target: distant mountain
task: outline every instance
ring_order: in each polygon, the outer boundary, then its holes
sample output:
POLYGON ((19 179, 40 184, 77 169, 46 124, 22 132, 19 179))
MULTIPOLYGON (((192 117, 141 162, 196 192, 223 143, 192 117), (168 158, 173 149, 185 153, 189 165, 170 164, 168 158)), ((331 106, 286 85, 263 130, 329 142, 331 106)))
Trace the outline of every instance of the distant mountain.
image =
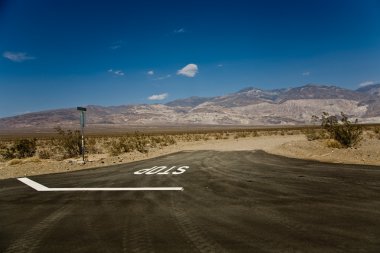
MULTIPOLYGON (((368 85, 360 88, 356 90, 356 91, 361 93, 365 95, 365 99, 361 100, 361 104, 367 105, 368 106, 366 114, 367 117, 375 117, 379 115, 380 107, 380 84, 375 84, 371 85, 368 85)), ((379 122, 380 122, 380 121, 376 121, 379 122)))
MULTIPOLYGON (((87 106, 87 124, 94 126, 111 126, 192 125, 258 125, 301 124, 310 123, 311 115, 321 115, 324 111, 337 115, 344 112, 353 118, 357 118, 362 122, 380 122, 380 84, 366 86, 355 90, 351 90, 333 86, 310 84, 304 86, 287 89, 264 90, 251 87, 243 89, 238 92, 216 97, 191 97, 177 100, 164 104, 147 104, 114 106, 106 107, 94 105, 87 106)), ((65 127, 73 127, 78 125, 78 113, 75 108, 69 108, 27 114, 0 119, 0 128, 51 128, 59 125, 65 127)))
POLYGON ((317 85, 313 84, 309 84, 304 86, 290 89, 285 92, 281 94, 280 98, 281 102, 290 100, 311 99, 340 99, 355 100, 359 101, 365 98, 366 94, 334 86, 317 85))
POLYGON ((372 94, 370 95, 375 95, 379 96, 380 94, 380 84, 372 84, 374 85, 369 85, 362 87, 358 88, 356 91, 361 93, 372 94))
POLYGON ((210 98, 193 96, 188 98, 175 100, 171 102, 165 104, 165 105, 173 107, 177 106, 186 107, 194 107, 210 100, 210 98))

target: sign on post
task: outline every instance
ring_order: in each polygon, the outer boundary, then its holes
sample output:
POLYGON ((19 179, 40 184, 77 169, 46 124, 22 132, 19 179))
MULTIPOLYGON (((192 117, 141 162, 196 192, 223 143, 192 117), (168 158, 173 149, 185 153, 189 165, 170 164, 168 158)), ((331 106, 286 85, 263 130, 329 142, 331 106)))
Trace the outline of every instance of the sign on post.
POLYGON ((85 115, 84 111, 79 112, 81 113, 80 116, 80 125, 83 129, 85 126, 85 115))
POLYGON ((80 111, 80 117, 81 135, 81 146, 82 160, 84 164, 85 162, 85 149, 84 136, 85 118, 85 112, 88 110, 84 107, 77 107, 77 110, 80 111))

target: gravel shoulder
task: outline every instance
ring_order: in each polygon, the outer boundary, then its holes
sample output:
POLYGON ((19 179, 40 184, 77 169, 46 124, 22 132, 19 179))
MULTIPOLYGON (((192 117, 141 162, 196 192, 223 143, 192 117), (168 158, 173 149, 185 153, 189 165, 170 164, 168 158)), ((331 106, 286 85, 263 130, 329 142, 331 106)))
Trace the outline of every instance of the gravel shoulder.
POLYGON ((282 136, 277 135, 273 136, 267 136, 251 137, 236 139, 199 141, 187 142, 179 142, 174 145, 165 147, 158 149, 152 149, 146 154, 135 152, 123 154, 115 157, 104 154, 89 155, 86 164, 82 164, 80 159, 68 159, 61 161, 57 161, 49 159, 44 160, 33 158, 20 160, 12 163, 8 162, 0 162, 0 179, 55 173, 59 173, 107 166, 117 164, 121 164, 148 159, 187 150, 205 150, 228 151, 263 150, 269 153, 295 158, 321 161, 325 162, 355 164, 380 165, 380 140, 376 139, 364 139, 359 147, 347 149, 328 148, 324 140, 307 141, 304 135, 288 135, 282 136))

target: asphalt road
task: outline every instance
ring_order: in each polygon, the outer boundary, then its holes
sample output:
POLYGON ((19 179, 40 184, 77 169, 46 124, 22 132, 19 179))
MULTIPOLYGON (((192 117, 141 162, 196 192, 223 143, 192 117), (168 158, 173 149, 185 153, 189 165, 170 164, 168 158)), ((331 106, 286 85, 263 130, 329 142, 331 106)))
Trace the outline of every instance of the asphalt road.
POLYGON ((90 170, 30 177, 33 181, 50 188, 97 188, 144 187, 184 187, 182 191, 37 191, 16 179, 0 180, 0 252, 194 252, 380 252, 380 167, 351 165, 340 165, 290 159, 261 152, 231 152, 197 151, 193 152, 182 152, 144 161, 90 170), (144 170, 155 166, 166 166, 150 171, 144 170))

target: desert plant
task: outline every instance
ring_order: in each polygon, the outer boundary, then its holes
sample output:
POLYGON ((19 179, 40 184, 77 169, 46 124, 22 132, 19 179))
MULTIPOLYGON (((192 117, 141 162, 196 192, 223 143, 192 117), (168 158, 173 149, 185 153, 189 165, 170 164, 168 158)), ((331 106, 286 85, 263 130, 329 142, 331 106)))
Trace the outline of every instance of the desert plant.
POLYGON ((44 149, 42 151, 41 149, 38 153, 38 157, 41 159, 50 159, 52 156, 52 152, 50 150, 44 149))
POLYGON ((342 148, 342 145, 337 141, 333 139, 330 139, 326 141, 326 146, 330 148, 342 148))
POLYGON ((252 130, 252 137, 258 137, 259 135, 258 131, 254 130, 253 132, 252 130))
POLYGON ((207 141, 211 138, 210 137, 209 134, 204 134, 203 133, 202 140, 207 141))
POLYGON ((16 141, 15 145, 16 155, 17 158, 21 158, 32 157, 36 152, 36 139, 22 139, 17 141, 16 141))
POLYGON ((5 159, 7 160, 17 158, 19 159, 29 157, 33 157, 36 152, 37 147, 36 144, 36 139, 19 139, 21 140, 16 140, 14 143, 7 147, 8 146, 3 146, 0 152, 1 156, 5 159))
POLYGON ((150 147, 152 148, 171 145, 176 143, 175 137, 166 135, 160 136, 150 136, 136 132, 134 135, 128 136, 119 137, 108 142, 108 150, 110 155, 114 156, 118 155, 122 153, 126 153, 136 151, 143 153, 148 153, 150 147))
POLYGON ((237 132, 234 137, 236 139, 240 138, 244 138, 249 137, 250 133, 248 132, 243 131, 241 132, 237 132))
POLYGON ((11 160, 6 164, 10 166, 15 165, 22 164, 23 162, 23 160, 16 158, 11 160))
POLYGON ((164 139, 166 144, 169 145, 173 145, 177 143, 176 139, 172 136, 168 135, 164 135, 164 139))
POLYGON ((108 149, 111 156, 116 156, 124 152, 123 151, 123 150, 120 140, 112 140, 108 145, 108 149))
POLYGON ((23 161, 26 163, 38 163, 42 161, 37 157, 30 157, 26 159, 23 161))
POLYGON ((116 156, 122 153, 126 153, 131 152, 137 149, 137 146, 138 144, 135 138, 136 137, 127 137, 123 136, 113 140, 109 143, 109 152, 112 156, 116 156))
POLYGON ((55 128, 59 136, 59 139, 57 139, 57 145, 59 145, 63 152, 65 158, 75 157, 80 155, 81 153, 81 136, 80 131, 76 130, 77 131, 68 130, 66 131, 59 127, 55 128))
POLYGON ((202 139, 202 135, 200 134, 192 134, 191 137, 192 135, 191 140, 194 141, 200 141, 202 139))
POLYGON ((344 148, 352 147, 358 144, 362 138, 363 128, 357 124, 359 120, 355 120, 355 124, 349 121, 347 116, 342 111, 340 119, 336 116, 330 116, 327 112, 323 112, 321 119, 321 124, 322 128, 326 130, 329 134, 331 139, 333 139, 339 142, 344 148))
POLYGON ((322 129, 316 130, 318 129, 307 129, 304 133, 308 141, 310 141, 322 139, 328 139, 329 137, 328 132, 327 134, 326 130, 322 129))
POLYGON ((86 146, 86 150, 84 150, 88 153, 94 154, 98 153, 99 150, 98 149, 96 146, 97 142, 97 139, 93 137, 89 138, 86 138, 85 140, 86 146))
POLYGON ((15 148, 14 146, 6 147, 8 146, 4 146, 2 147, 1 147, 0 151, 0 155, 1 155, 3 159, 8 160, 16 158, 16 153, 15 148))
POLYGON ((311 141, 319 139, 319 137, 318 132, 314 129, 308 129, 305 131, 305 135, 308 141, 311 141))
POLYGON ((380 141, 380 127, 375 127, 373 131, 375 134, 378 140, 379 139, 380 141))
POLYGON ((221 133, 214 133, 213 135, 215 140, 218 140, 223 139, 223 134, 221 133))

